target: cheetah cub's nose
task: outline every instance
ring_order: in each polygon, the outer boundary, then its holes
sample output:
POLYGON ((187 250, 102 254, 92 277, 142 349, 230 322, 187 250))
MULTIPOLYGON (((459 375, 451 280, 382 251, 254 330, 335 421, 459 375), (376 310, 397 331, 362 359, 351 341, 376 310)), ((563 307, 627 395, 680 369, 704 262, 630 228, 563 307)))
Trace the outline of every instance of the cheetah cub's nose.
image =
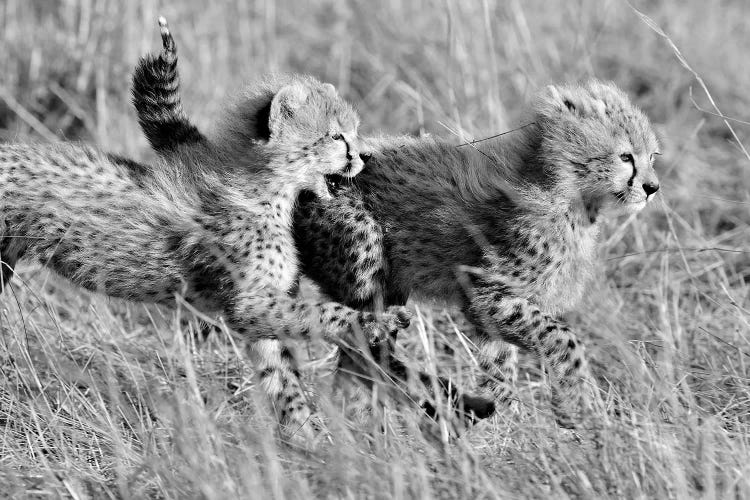
POLYGON ((659 190, 659 186, 660 187, 658 183, 650 182, 648 182, 643 184, 643 189, 647 196, 647 197, 655 193, 659 190))

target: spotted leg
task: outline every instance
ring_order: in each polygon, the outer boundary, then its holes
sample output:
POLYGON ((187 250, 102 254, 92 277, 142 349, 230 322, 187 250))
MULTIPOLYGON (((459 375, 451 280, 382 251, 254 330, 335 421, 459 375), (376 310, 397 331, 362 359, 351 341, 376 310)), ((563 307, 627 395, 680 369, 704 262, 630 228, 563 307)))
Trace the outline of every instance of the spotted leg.
POLYGON ((501 340, 491 339, 483 336, 478 342, 479 362, 482 372, 479 385, 483 390, 492 396, 495 401, 501 404, 508 404, 512 399, 518 372, 518 347, 501 340))
POLYGON ((317 331, 321 332, 324 338, 335 342, 367 344, 381 342, 398 329, 408 326, 410 315, 405 308, 391 310, 381 315, 354 310, 337 303, 323 303, 292 298, 285 295, 261 292, 251 293, 244 292, 237 295, 225 311, 225 317, 230 327, 237 333, 251 337, 251 348, 257 369, 260 384, 272 403, 282 424, 282 429, 287 437, 301 436, 307 441, 318 432, 310 418, 312 412, 302 388, 293 354, 279 341, 277 337, 308 338, 317 331), (366 337, 357 341, 357 334, 362 334, 366 337))
POLYGON ((286 439, 306 445, 313 444, 315 439, 321 430, 314 418, 308 399, 302 387, 300 376, 293 353, 277 339, 268 338, 254 341, 250 343, 251 355, 258 379, 259 385, 270 401, 280 424, 282 434, 286 439))
POLYGON ((523 297, 515 296, 512 291, 511 281, 495 270, 462 269, 473 275, 468 293, 468 308, 473 318, 478 321, 489 340, 507 342, 536 354, 547 366, 552 384, 552 404, 558 423, 565 427, 574 427, 581 421, 585 407, 591 402, 588 396, 590 378, 582 344, 566 325, 542 311, 523 297))

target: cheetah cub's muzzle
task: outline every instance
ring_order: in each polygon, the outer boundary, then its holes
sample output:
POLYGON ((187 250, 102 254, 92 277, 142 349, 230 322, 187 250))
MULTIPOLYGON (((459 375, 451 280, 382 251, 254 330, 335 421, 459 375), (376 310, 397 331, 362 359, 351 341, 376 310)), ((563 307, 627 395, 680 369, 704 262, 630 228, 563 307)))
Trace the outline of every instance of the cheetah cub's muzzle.
POLYGON ((335 137, 343 141, 346 146, 346 151, 347 165, 339 174, 341 177, 348 178, 354 177, 360 173, 371 156, 369 153, 360 153, 358 145, 359 139, 354 135, 343 133, 335 137))
POLYGON ((346 179, 350 179, 362 171, 372 156, 370 152, 359 152, 358 158, 349 153, 347 155, 349 162, 344 170, 341 174, 330 174, 325 176, 325 182, 327 189, 331 196, 336 197, 346 179))
POLYGON ((642 210, 661 188, 653 167, 655 155, 661 154, 656 151, 652 153, 632 153, 628 152, 620 154, 618 159, 622 164, 618 168, 621 172, 620 177, 628 176, 624 189, 614 192, 615 197, 622 210, 629 213, 636 213, 642 210))

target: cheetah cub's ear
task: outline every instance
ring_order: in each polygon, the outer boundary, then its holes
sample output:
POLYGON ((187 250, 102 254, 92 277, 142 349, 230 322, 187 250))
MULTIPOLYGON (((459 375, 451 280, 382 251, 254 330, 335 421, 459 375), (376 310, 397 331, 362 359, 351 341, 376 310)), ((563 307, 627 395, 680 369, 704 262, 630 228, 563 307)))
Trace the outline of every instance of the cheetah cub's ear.
POLYGON ((293 83, 282 88, 275 94, 271 103, 269 118, 270 139, 273 140, 283 139, 291 129, 291 121, 297 112, 307 101, 310 93, 308 88, 301 84, 297 83, 293 83))
POLYGON ((574 119, 578 117, 580 108, 579 104, 569 92, 565 88, 552 85, 548 85, 537 93, 532 106, 535 121, 541 126, 553 126, 562 119, 574 119))
POLYGON ((537 102, 537 109, 540 115, 550 117, 563 116, 579 118, 590 117, 596 115, 604 116, 606 109, 605 103, 602 101, 583 94, 581 90, 572 86, 559 86, 549 85, 541 92, 537 102))
POLYGON ((321 85, 321 90, 324 94, 327 97, 331 99, 338 99, 338 93, 336 89, 332 84, 328 83, 324 83, 322 84, 321 85))
POLYGON ((564 115, 583 116, 584 107, 578 98, 567 88, 548 85, 540 94, 537 104, 537 109, 541 115, 550 117, 564 115))

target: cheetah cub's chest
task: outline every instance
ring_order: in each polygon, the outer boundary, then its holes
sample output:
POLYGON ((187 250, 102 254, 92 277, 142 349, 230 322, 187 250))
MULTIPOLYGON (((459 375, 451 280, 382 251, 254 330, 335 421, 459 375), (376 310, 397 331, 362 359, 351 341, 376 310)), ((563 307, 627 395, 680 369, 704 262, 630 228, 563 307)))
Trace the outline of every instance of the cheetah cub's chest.
POLYGON ((598 230, 598 225, 586 224, 579 220, 566 217, 556 225, 558 230, 553 232, 554 238, 543 239, 541 245, 544 250, 539 258, 542 269, 534 285, 533 294, 540 307, 553 314, 558 314, 574 308, 582 297, 586 286, 593 274, 598 230))
MULTIPOLYGON (((246 289, 271 288, 284 292, 291 288, 298 276, 297 254, 284 222, 273 217, 267 217, 259 224, 252 221, 236 220, 230 224, 231 228, 227 233, 225 241, 235 252, 239 262, 248 262, 250 269, 243 269, 236 278, 240 281, 241 287, 246 289)), ((247 219, 258 219, 258 214, 247 214, 247 219)))

